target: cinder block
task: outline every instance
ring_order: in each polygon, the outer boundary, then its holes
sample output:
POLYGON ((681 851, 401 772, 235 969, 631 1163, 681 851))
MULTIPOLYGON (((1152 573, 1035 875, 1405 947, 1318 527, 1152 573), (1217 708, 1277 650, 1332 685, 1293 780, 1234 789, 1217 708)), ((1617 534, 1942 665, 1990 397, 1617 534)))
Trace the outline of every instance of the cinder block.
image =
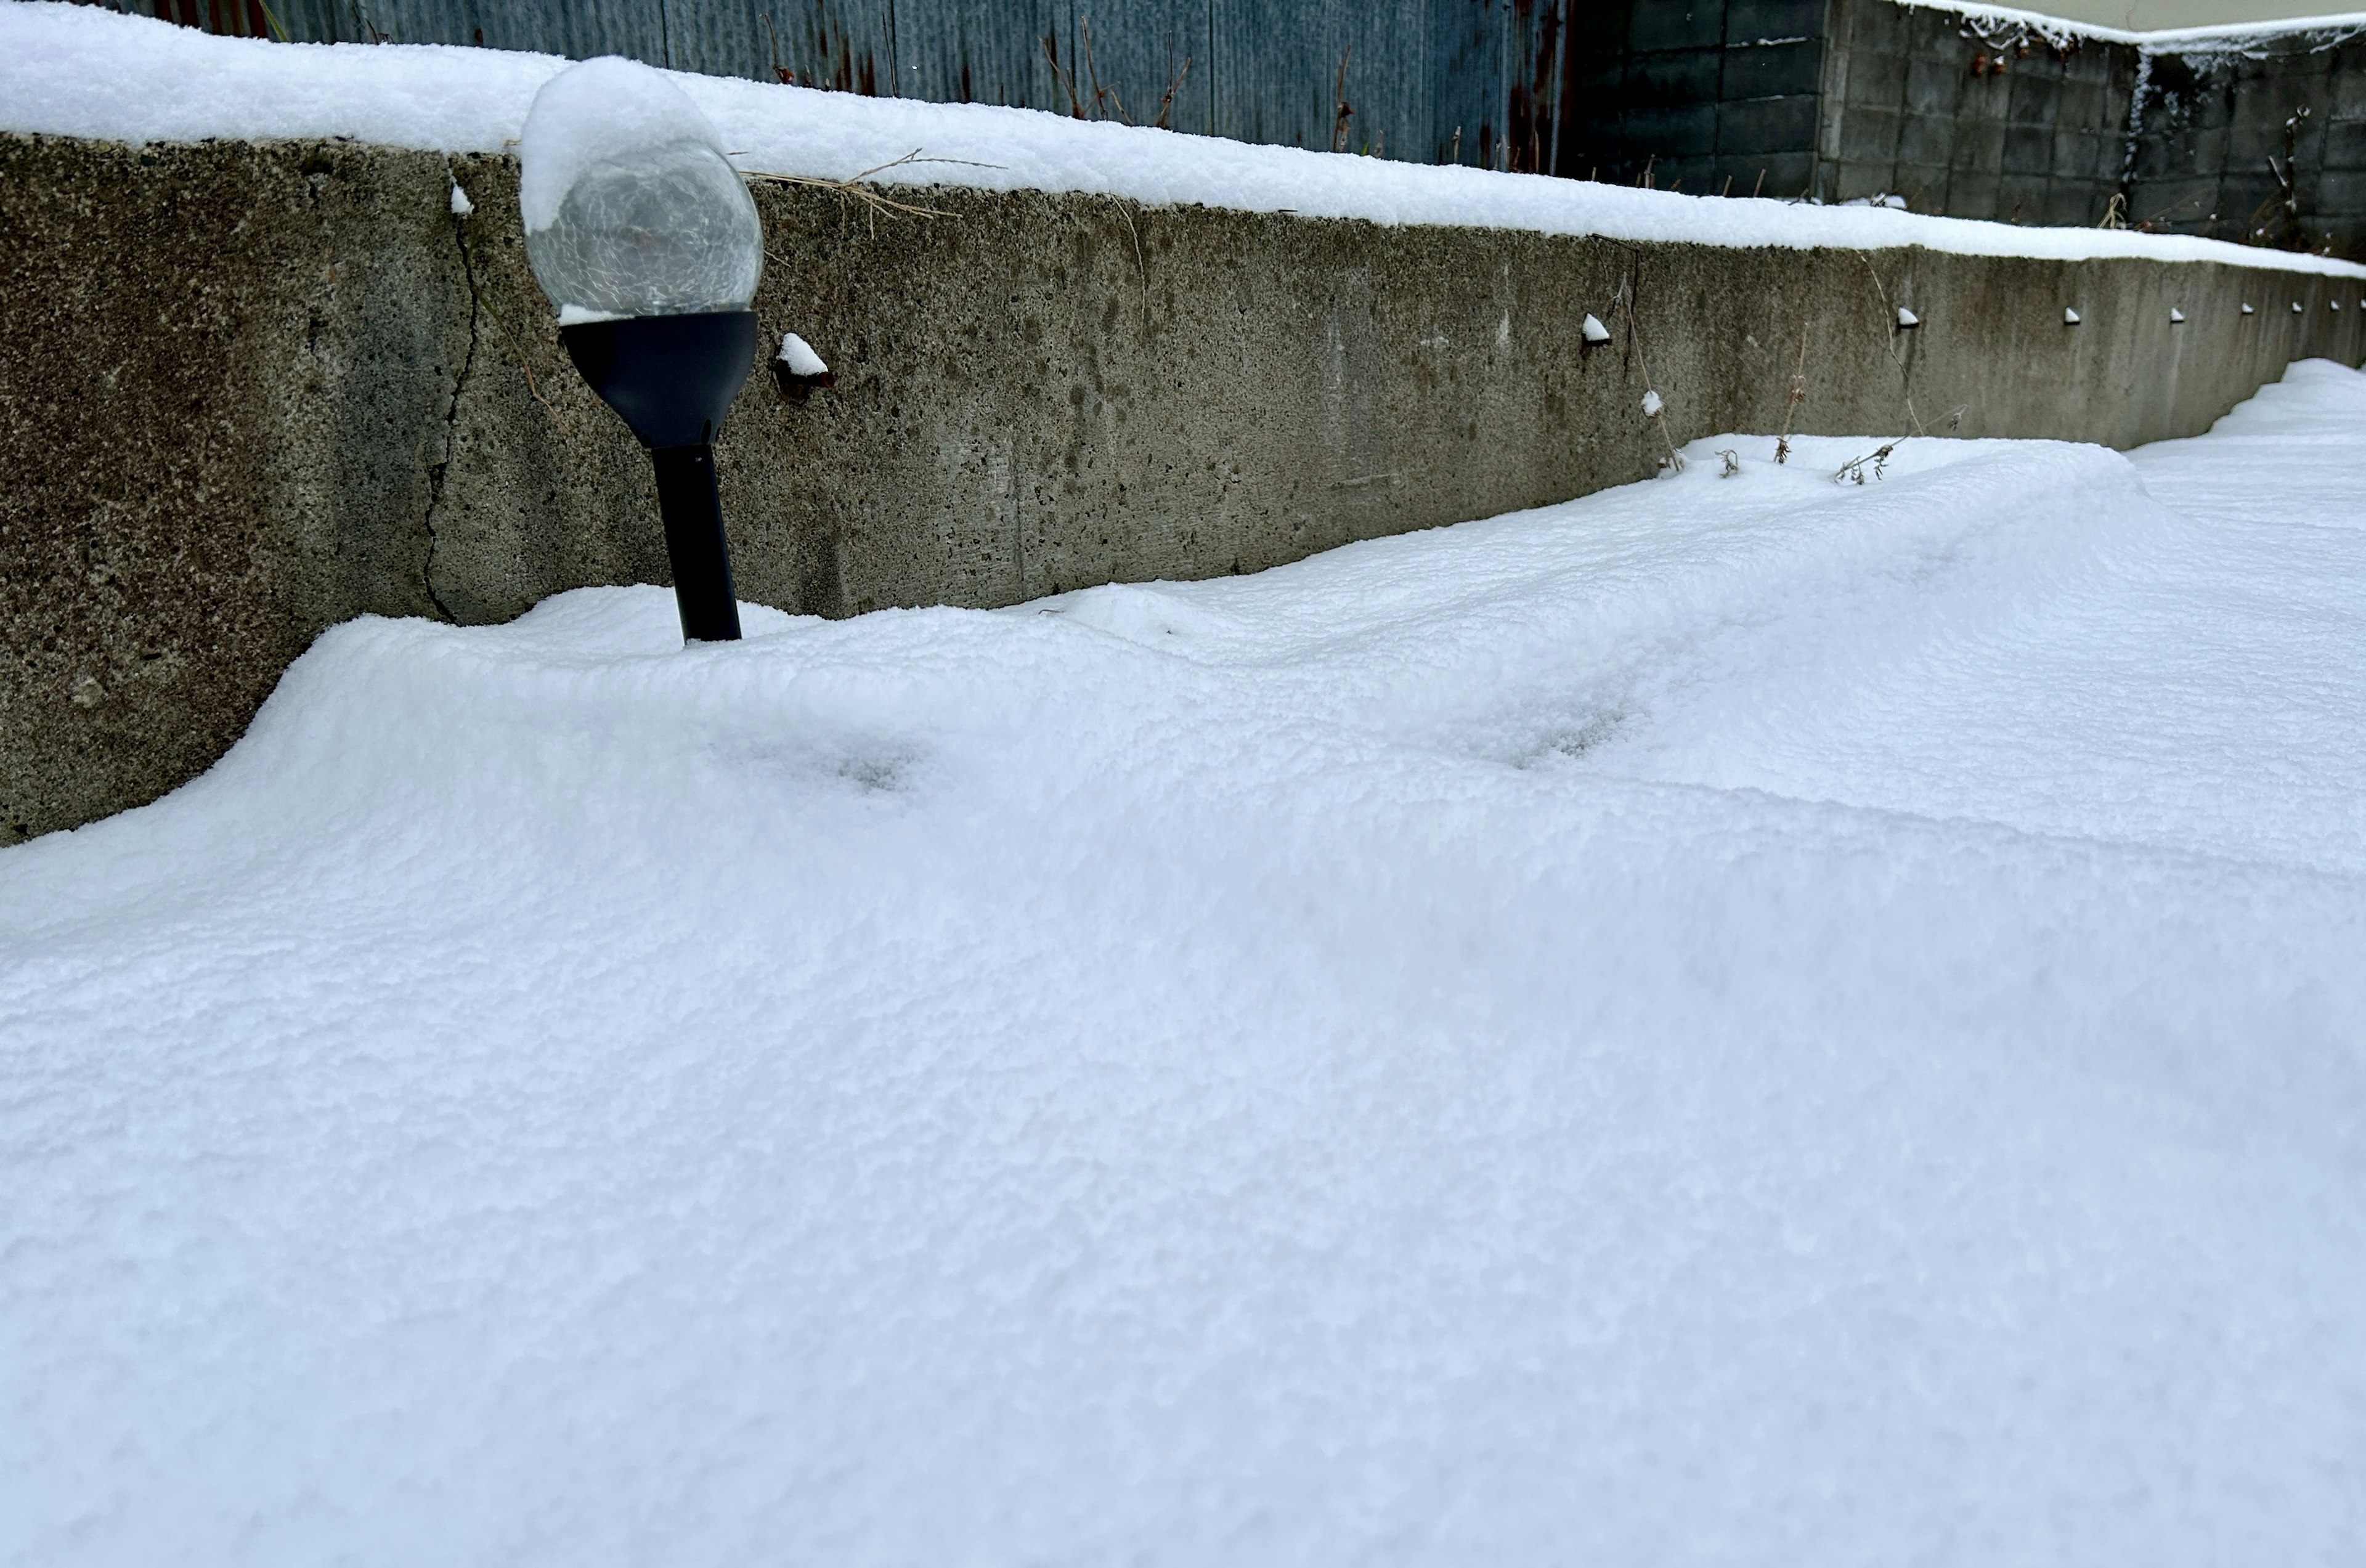
POLYGON ((2051 226, 2089 227, 2101 215, 2101 206, 2095 197, 2096 186, 2089 180, 2057 178, 2052 182, 2043 221, 2051 226))
POLYGON ((1894 112, 1853 107, 1844 111, 1842 122, 1839 152, 1843 162, 1877 164, 1887 166, 1895 164, 1898 150, 1900 116, 1894 112))
POLYGON ((1901 161, 1893 175, 1892 193, 1907 197, 1911 210, 1927 213, 1943 211, 1945 193, 1950 182, 1950 170, 1943 164, 1910 164, 1901 161))
POLYGON ((2011 103, 2011 86, 2005 78, 1990 75, 1976 78, 1967 77, 1957 96, 1955 111, 1960 118, 1991 121, 2001 124, 2008 120, 2011 103))
POLYGON ((2366 120, 2336 121, 2327 128, 2325 140, 2323 164, 2327 168, 2347 170, 2366 169, 2366 120))
POLYGON ((2003 167, 2003 151, 2007 129, 2002 123, 1965 119, 1959 117, 1954 130, 1955 152, 1951 162, 1955 168, 1983 171, 1992 175, 2000 175, 2003 167))
POLYGON ((2366 52, 2352 45, 2337 52, 2336 63, 2330 75, 2329 109, 2332 118, 2342 119, 2366 119, 2366 52))
POLYGON ((2005 132, 2001 170, 2008 175, 2045 175, 2053 171, 2053 148, 2051 133, 2040 127, 2012 125, 2005 132))
POLYGON ((1626 0, 1622 3, 1584 4, 1566 8, 1569 49, 1597 55, 1622 56, 1627 51, 1634 0, 1626 0))
POLYGON ((2196 131, 2223 129, 2236 122, 2238 116, 2236 96, 2225 88, 2212 86, 2186 96, 2182 101, 2188 128, 2196 131))
POLYGON ((1816 146, 1818 99, 1812 96, 1802 96, 1727 103, 1720 106, 1717 150, 1727 156, 1744 158, 1787 153, 1813 154, 1816 146))
POLYGON ((2195 175, 2215 177, 2229 169, 2229 133, 2222 129, 2199 131, 2191 137, 2188 143, 2189 168, 2195 175))
POLYGON ((2100 83, 2067 80, 2058 86, 2054 122, 2057 128, 2101 129, 2124 129, 2125 120, 2124 105, 2114 114, 2106 88, 2100 83))
POLYGON ((2089 169, 2091 175, 2100 182, 2115 187, 2122 175, 2128 152, 2124 130, 2112 130, 2088 133, 2087 140, 2091 149, 2089 169))
POLYGON ((1633 54, 1628 57, 1625 89, 1627 105, 1636 108, 1664 107, 1676 107, 1713 103, 1718 98, 1722 55, 1716 50, 1689 50, 1633 54))
POLYGON ((1927 115, 1952 115, 1967 76, 1961 68, 1925 59, 1917 59, 1909 62, 1903 105, 1910 113, 1927 115))
POLYGON ((1566 74, 1567 86, 1575 101, 1583 102, 1617 99, 1623 92, 1626 69, 1626 56, 1623 51, 1605 51, 1572 55, 1566 74))
POLYGON ((2066 85, 2075 84, 2101 85, 2112 80, 2113 51, 2128 46, 2115 46, 2090 39, 2082 39, 2074 45, 2062 64, 2062 75, 2066 85))
POLYGON ((2056 177, 2084 178, 2091 175, 2091 156, 2083 132, 2056 128, 2049 136, 2048 169, 2056 177))
POLYGON ((2000 220, 2026 224, 2042 223, 2050 193, 2050 181, 2041 175, 2008 175, 2000 179, 1996 205, 1996 215, 2000 220))
POLYGON ((1848 40, 1853 58, 1857 51, 1884 52, 1903 56, 1913 49, 1915 41, 1906 7, 1886 3, 1865 2, 1852 6, 1848 40))
POLYGON ((1955 152, 1955 124, 1951 118, 1943 115, 1909 114, 1901 118, 1898 144, 1897 158, 1900 164, 1926 164, 1944 166, 1952 161, 1955 152))
POLYGON ((2060 86, 2058 77, 2040 71, 2017 69, 2008 73, 2011 82, 2009 119, 2019 124, 2049 128, 2055 123, 2060 86))
POLYGON ((1713 152, 1716 149, 1718 113, 1715 102, 1706 102, 1680 108, 1654 108, 1629 110, 1621 116, 1622 137, 1629 159, 1653 153, 1664 160, 1713 152))
POLYGON ((1961 17, 1941 9, 1902 9, 1898 17, 1899 36, 1908 49, 1921 56, 1937 58, 1968 52, 1962 47, 1968 43, 1961 17))
POLYGON ((2318 177, 2315 186, 2315 207, 2320 213, 2347 215, 2366 213, 2366 173, 2352 171, 2326 172, 2318 177))
POLYGON ((1908 60, 1904 55, 1861 50, 1852 52, 1849 62, 1846 92, 1848 104, 1896 112, 1903 103, 1908 60))
POLYGON ((1729 46, 1748 46, 1763 39, 1799 38, 1820 40, 1825 31, 1825 0, 1728 0, 1725 9, 1723 41, 1729 46))
POLYGON ((1944 212, 1949 216, 1989 220, 2001 216, 1997 206, 2000 181, 1994 173, 1982 170, 1968 170, 1959 165, 1952 174, 1945 192, 1944 212))
POLYGON ((1843 162, 1838 167, 1834 185, 1830 194, 1830 199, 1843 201, 1889 193, 1895 168, 1890 164, 1843 162))
POLYGON ((1645 51, 1715 48, 1724 41, 1724 0, 1635 0, 1628 25, 1628 46, 1637 52, 1645 51))
POLYGON ((1811 39, 1798 43, 1738 46, 1725 51, 1719 94, 1727 101, 1816 93, 1820 89, 1822 62, 1821 40, 1811 39))
POLYGON ((1718 186, 1714 161, 1708 154, 1660 159, 1653 166, 1653 185, 1660 189, 1676 190, 1690 194, 1716 194, 1718 186))
POLYGON ((2058 178, 2092 179, 2108 174, 2116 175, 2116 166, 2108 170, 2104 167, 2107 139, 2091 130, 2056 129, 2052 137, 2052 172, 2058 178))
POLYGON ((1734 190, 1736 195, 1746 194, 1755 187, 1767 197, 1792 197, 1805 194, 1808 190, 1814 165, 1814 156, 1808 150, 1768 153, 1756 158, 1730 158, 1737 175, 1734 190), (1758 174, 1763 173, 1763 186, 1758 184, 1758 174))
POLYGON ((2279 115, 2271 124, 2247 117, 2217 133, 2218 167, 2261 168, 2271 155, 2281 163, 2285 152, 2283 118, 2279 115))

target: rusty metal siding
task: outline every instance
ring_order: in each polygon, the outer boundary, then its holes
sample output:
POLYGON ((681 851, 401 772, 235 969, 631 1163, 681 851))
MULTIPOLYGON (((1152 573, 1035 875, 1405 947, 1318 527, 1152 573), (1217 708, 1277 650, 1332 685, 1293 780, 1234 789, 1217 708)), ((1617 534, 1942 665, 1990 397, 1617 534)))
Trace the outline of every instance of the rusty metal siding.
POLYGON ((1550 170, 1557 160, 1570 0, 96 0, 220 33, 278 31, 296 40, 468 44, 584 57, 614 52, 678 69, 930 101, 1010 105, 1281 145, 1343 150, 1401 160, 1550 170))

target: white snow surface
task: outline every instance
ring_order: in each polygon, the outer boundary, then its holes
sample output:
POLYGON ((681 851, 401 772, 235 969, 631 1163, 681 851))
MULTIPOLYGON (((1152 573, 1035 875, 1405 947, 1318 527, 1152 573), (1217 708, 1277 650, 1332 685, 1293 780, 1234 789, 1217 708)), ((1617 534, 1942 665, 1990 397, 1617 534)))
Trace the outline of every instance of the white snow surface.
POLYGON ((1347 547, 1256 577, 1092 590, 1003 612, 888 611, 835 624, 747 607, 748 641, 684 651, 664 590, 580 591, 500 628, 364 618, 324 634, 214 771, 152 807, 0 853, 0 1560, 26 1563, 1174 1562, 2336 1563, 2366 1538, 2366 377, 2312 362, 2198 438, 2133 453, 2045 443, 1907 441, 1876 483, 1831 480, 1868 442, 1720 436, 1683 473, 1555 507, 1347 547))
MULTIPOLYGON (((2194 238, 1944 219, 1875 207, 1820 207, 1766 199, 1725 198, 1265 146, 999 107, 941 105, 673 73, 746 170, 848 179, 918 151, 930 160, 875 175, 881 181, 1117 195, 1146 202, 1369 220, 1741 246, 1923 247, 1963 254, 2199 261, 2366 278, 2359 265, 2194 238)), ((535 91, 569 62, 555 56, 439 46, 296 45, 224 37, 61 0, 0 3, 0 129, 140 141, 337 136, 437 152, 496 152, 518 137, 535 91)))

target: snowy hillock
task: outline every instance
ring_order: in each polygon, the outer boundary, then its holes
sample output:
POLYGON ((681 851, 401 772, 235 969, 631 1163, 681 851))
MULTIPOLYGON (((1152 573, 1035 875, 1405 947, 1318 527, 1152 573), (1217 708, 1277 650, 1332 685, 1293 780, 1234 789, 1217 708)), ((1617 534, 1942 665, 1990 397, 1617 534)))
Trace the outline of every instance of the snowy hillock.
MULTIPOLYGON (((2355 265, 2194 238, 2100 230, 2020 227, 1910 214, 1881 206, 1820 207, 1769 200, 1706 197, 1461 167, 1439 167, 1249 144, 1012 108, 933 104, 683 73, 675 77, 749 170, 844 180, 866 174, 884 181, 1115 195, 1154 204, 1198 204, 1252 211, 1735 246, 1920 247, 1965 254, 2072 259, 2124 256, 2366 276, 2355 265)), ((126 141, 342 137, 430 151, 498 152, 517 137, 535 91, 567 62, 556 57, 443 46, 292 45, 222 37, 59 0, 14 0, 0 6, 0 129, 126 141)))
POLYGON ((324 635, 214 772, 154 806, 0 855, 0 1561, 42 1563, 1155 1562, 2329 1563, 2366 1537, 2366 973, 2365 377, 2313 362, 2198 439, 2145 450, 1910 439, 1863 486, 1833 480, 1871 442, 1724 436, 1672 476, 1540 511, 1355 546, 1252 578, 1097 589, 1006 611, 905 610, 828 623, 749 607, 749 641, 683 651, 662 589, 584 590, 498 628, 369 618, 324 635))

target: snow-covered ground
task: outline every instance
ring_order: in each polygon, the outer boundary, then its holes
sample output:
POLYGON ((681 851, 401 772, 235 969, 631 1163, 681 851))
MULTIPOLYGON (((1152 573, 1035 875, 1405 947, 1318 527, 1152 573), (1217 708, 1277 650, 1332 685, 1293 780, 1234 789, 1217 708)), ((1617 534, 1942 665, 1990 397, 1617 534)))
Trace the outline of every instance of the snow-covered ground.
MULTIPOLYGON (((1155 204, 1200 204, 1234 209, 1741 246, 1918 246, 1954 253, 2067 258, 2133 256, 2366 277, 2359 265, 2190 237, 1963 220, 1890 210, 1707 197, 1249 144, 1020 109, 875 97, 678 73, 672 78, 720 130, 743 169, 845 179, 920 152, 927 160, 877 175, 890 182, 1110 194, 1155 204)), ((231 38, 57 0, 0 0, 0 130, 143 141, 334 136, 442 152, 499 152, 518 137, 536 89, 569 62, 553 55, 438 46, 293 45, 231 38)))
POLYGON ((1103 588, 1000 613, 914 610, 832 624, 750 609, 749 642, 683 652, 664 591, 582 591, 499 629, 367 619, 324 636, 216 770, 158 805, 0 855, 0 1560, 44 1564, 962 1562, 2336 1563, 2366 1532, 2366 378, 2309 362, 2204 436, 2132 454, 2045 443, 1910 442, 1863 488, 1830 477, 1869 442, 1701 442, 1683 476, 1211 583, 1103 588))

